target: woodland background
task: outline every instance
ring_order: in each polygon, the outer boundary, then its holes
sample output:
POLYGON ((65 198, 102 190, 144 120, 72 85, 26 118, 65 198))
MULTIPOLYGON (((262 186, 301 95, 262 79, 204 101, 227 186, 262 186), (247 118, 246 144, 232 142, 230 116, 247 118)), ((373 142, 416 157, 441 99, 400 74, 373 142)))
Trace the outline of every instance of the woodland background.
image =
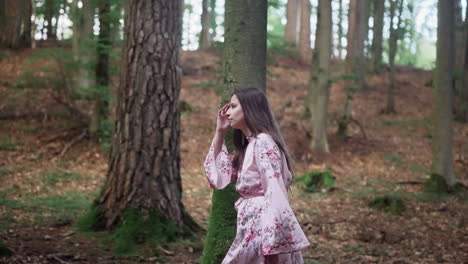
POLYGON ((231 187, 213 194, 204 177, 203 162, 214 132, 217 111, 233 90, 250 85, 265 89, 295 162, 296 180, 290 193, 290 201, 312 245, 304 251, 305 263, 466 263, 468 259, 468 47, 467 1, 459 0, 311 0, 228 1, 215 0, 155 1, 119 0, 0 0, 0 263, 219 263, 232 238, 235 213, 230 205, 237 198, 231 187))

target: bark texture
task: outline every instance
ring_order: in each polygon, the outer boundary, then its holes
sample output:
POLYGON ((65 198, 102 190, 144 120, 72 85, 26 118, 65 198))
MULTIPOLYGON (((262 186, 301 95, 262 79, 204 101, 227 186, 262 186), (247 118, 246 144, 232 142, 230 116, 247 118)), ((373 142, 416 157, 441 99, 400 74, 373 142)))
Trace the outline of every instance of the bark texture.
POLYGON ((443 176, 448 186, 455 186, 456 180, 453 170, 453 123, 452 119, 453 93, 453 88, 454 80, 453 76, 454 62, 454 39, 455 35, 454 28, 454 1, 438 0, 438 19, 437 42, 436 66, 434 79, 435 83, 434 105, 433 114, 433 127, 432 144, 433 150, 432 173, 438 175, 443 176))
POLYGON ((309 92, 311 95, 312 104, 310 107, 312 113, 313 131, 313 137, 311 145, 312 149, 316 149, 328 153, 329 149, 327 138, 327 117, 329 96, 330 78, 329 80, 330 73, 331 43, 332 25, 331 2, 328 0, 319 0, 318 7, 317 29, 315 46, 311 72, 311 84, 309 92))
POLYGON ((177 225, 182 226, 189 222, 181 200, 182 190, 180 174, 180 115, 178 105, 181 71, 179 64, 178 54, 180 39, 180 1, 157 1, 131 0, 128 4, 125 26, 125 35, 124 60, 118 95, 117 113, 107 178, 102 194, 97 200, 97 220, 95 228, 111 229, 119 223, 126 208, 138 208, 143 215, 154 210, 174 221, 177 225))
POLYGON ((300 22, 299 45, 299 52, 302 62, 306 63, 310 63, 312 58, 311 49, 311 42, 310 37, 311 33, 310 24, 310 0, 300 0, 300 22))
MULTIPOLYGON (((222 97, 222 106, 229 101, 232 93, 238 89, 250 87, 266 88, 266 43, 267 21, 267 0, 225 0, 225 36, 223 62, 223 79, 224 91, 222 97)), ((213 190, 212 205, 205 244, 201 264, 220 264, 235 237, 236 227, 236 212, 234 208, 234 202, 239 198, 232 183, 222 190, 213 190)), ((231 134, 225 137, 229 151, 233 149, 231 134)))
MULTIPOLYGON (((466 55, 465 52, 467 39, 466 38, 466 33, 468 29, 468 25, 466 17, 464 23, 462 16, 462 7, 461 0, 455 0, 455 70, 455 77, 454 110, 454 116, 455 120, 462 122, 468 122, 468 99, 467 95, 468 91, 464 81, 467 77, 465 77, 464 72, 465 59, 466 55)), ((466 8, 466 14, 468 14, 468 8, 466 8)))

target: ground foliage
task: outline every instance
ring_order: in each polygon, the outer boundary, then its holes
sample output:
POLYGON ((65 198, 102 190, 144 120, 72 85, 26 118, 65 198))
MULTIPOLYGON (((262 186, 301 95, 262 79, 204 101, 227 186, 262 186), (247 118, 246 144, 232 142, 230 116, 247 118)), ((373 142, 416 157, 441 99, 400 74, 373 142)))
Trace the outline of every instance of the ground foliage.
MULTIPOLYGON (((336 136, 337 121, 345 98, 342 82, 337 77, 331 88, 329 138, 331 154, 312 153, 309 148, 311 124, 303 118, 303 106, 309 75, 308 66, 300 64, 297 59, 283 55, 270 55, 268 69, 267 92, 296 164, 296 176, 309 172, 329 170, 336 179, 333 191, 308 193, 295 184, 290 191, 290 201, 312 245, 303 252, 307 263, 462 263, 468 259, 468 201, 464 192, 442 194, 422 192, 424 184, 429 178, 431 159, 431 139, 430 120, 432 100, 432 89, 423 85, 431 80, 431 72, 405 67, 397 67, 396 105, 397 115, 380 115, 385 105, 388 77, 386 73, 368 78, 369 89, 355 95, 353 117, 359 122, 350 124, 348 141, 342 142, 336 136), (367 206, 373 199, 390 194, 403 202, 405 209, 398 214, 390 214, 367 206)), ((143 247, 136 255, 116 256, 112 254, 113 245, 108 233, 102 232, 90 234, 77 231, 76 222, 86 213, 103 184, 107 168, 107 154, 100 145, 80 136, 84 128, 75 122, 72 115, 48 95, 47 88, 15 87, 15 80, 25 71, 41 74, 41 64, 27 64, 31 50, 20 52, 4 51, 0 59, 0 209, 0 238, 15 254, 10 257, 0 257, 1 263, 197 263, 203 249, 202 237, 155 246, 143 247)), ((220 74, 220 51, 182 52, 183 77, 181 99, 192 109, 182 114, 182 136, 181 143, 182 161, 183 201, 189 213, 206 229, 211 201, 211 191, 205 179, 202 164, 213 135, 217 110, 221 102, 216 90, 220 74)), ((454 135, 455 172, 463 185, 468 186, 468 125, 455 122, 454 135)), ((335 61, 332 68, 340 69, 335 61)))

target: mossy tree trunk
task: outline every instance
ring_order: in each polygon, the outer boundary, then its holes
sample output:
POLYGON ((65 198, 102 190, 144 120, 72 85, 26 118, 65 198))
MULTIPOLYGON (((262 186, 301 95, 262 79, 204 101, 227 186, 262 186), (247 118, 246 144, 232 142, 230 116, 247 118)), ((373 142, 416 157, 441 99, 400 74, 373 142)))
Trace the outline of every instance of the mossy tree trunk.
MULTIPOLYGON (((223 80, 224 90, 222 98, 222 105, 229 102, 232 92, 238 89, 250 87, 265 89, 266 81, 266 37, 267 15, 267 0, 226 0, 225 5, 225 26, 223 64, 223 80)), ((201 263, 208 264, 217 264, 221 262, 234 238, 236 230, 236 213, 234 207, 234 203, 239 196, 231 183, 226 189, 213 191, 212 204, 207 234, 201 263)), ((231 134, 226 136, 227 148, 233 150, 231 134)))
POLYGON ((119 87, 116 120, 107 178, 102 192, 95 203, 96 217, 93 228, 111 230, 124 221, 123 216, 130 210, 137 210, 142 218, 149 218, 153 211, 169 219, 182 228, 193 223, 187 214, 181 200, 182 192, 180 173, 180 115, 178 105, 180 90, 181 69, 179 65, 180 25, 180 1, 172 1, 156 0, 152 1, 129 0, 125 24, 125 41, 122 72, 119 87))
POLYGON ((329 0, 319 0, 318 7, 317 29, 315 46, 312 63, 311 72, 311 81, 308 98, 312 100, 310 107, 312 113, 313 131, 313 137, 311 145, 312 149, 316 149, 328 153, 329 149, 327 137, 327 118, 330 82, 330 68, 332 28, 331 3, 329 0))
POLYGON ((346 100, 344 106, 344 111, 343 115, 338 122, 338 136, 344 140, 347 136, 347 128, 351 120, 352 104, 355 92, 359 90, 363 90, 365 84, 364 79, 365 60, 364 55, 364 45, 366 22, 365 10, 367 5, 367 0, 350 0, 349 6, 347 44, 348 42, 346 60, 346 78, 348 81, 345 88, 346 90, 346 100))
POLYGON ((384 20, 385 0, 374 0, 373 11, 373 15, 374 23, 373 28, 372 51, 372 72, 376 73, 380 72, 382 64, 382 54, 383 50, 382 46, 383 40, 383 30, 384 20))
POLYGON ((443 176, 450 188, 456 184, 456 179, 453 170, 453 122, 452 109, 453 105, 454 65, 454 39, 455 35, 454 28, 455 21, 453 15, 455 11, 453 1, 438 0, 438 17, 437 40, 436 66, 434 79, 435 83, 433 117, 433 126, 432 145, 433 149, 432 174, 443 176))
POLYGON ((217 24, 216 20, 217 16, 216 7, 216 0, 210 0, 209 22, 209 27, 210 31, 209 33, 210 43, 212 44, 215 40, 215 39, 217 32, 217 24))

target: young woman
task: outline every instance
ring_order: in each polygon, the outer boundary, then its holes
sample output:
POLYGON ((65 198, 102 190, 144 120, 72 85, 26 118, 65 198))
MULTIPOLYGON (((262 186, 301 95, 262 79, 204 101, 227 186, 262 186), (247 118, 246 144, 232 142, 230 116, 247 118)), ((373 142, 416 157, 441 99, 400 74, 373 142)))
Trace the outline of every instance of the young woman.
POLYGON ((221 108, 218 113, 216 132, 204 164, 207 178, 212 188, 221 189, 227 186, 233 180, 236 184, 236 189, 240 196, 235 205, 237 212, 237 230, 235 239, 222 263, 250 264, 271 263, 292 264, 303 263, 303 258, 300 250, 308 247, 309 243, 298 222, 289 204, 287 190, 292 181, 291 160, 265 94, 262 90, 255 88, 246 88, 233 93, 230 103, 221 108), (230 127, 234 129, 233 139, 235 150, 233 154, 228 153, 223 140, 224 134, 230 127))

